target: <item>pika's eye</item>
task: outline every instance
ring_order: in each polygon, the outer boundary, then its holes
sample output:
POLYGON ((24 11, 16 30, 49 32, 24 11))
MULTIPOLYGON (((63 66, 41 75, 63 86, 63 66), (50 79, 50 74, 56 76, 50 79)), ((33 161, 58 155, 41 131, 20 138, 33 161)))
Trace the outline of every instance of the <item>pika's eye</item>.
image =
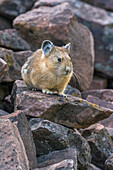
POLYGON ((61 62, 61 58, 58 58, 58 61, 61 62))

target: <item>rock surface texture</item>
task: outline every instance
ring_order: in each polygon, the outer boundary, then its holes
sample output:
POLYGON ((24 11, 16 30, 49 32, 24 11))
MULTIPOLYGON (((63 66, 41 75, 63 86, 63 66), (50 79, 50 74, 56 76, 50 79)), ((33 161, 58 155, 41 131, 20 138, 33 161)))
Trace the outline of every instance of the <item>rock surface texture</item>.
POLYGON ((24 146, 18 131, 17 127, 13 125, 10 121, 11 120, 0 120, 0 152, 0 169, 12 169, 10 170, 16 169, 21 170, 19 169, 29 170, 29 165, 25 150, 24 146))
POLYGON ((95 105, 91 103, 88 103, 87 101, 80 98, 69 96, 66 98, 60 97, 56 95, 48 95, 44 94, 41 92, 34 92, 30 90, 29 91, 23 81, 17 81, 15 82, 12 93, 12 100, 14 103, 14 109, 17 110, 23 110, 23 111, 27 116, 38 117, 42 118, 47 119, 56 123, 58 123, 68 127, 75 128, 85 128, 91 125, 92 124, 110 116, 113 112, 113 110, 111 110, 107 108, 98 107, 98 105, 95 105))
POLYGON ((70 42, 71 42, 71 56, 74 68, 74 76, 76 81, 76 87, 80 89, 81 90, 86 90, 89 86, 92 80, 93 74, 94 55, 93 46, 93 38, 91 32, 84 26, 77 22, 76 18, 70 7, 68 3, 63 3, 63 4, 53 7, 41 7, 37 9, 34 9, 28 12, 17 17, 13 22, 14 26, 22 37, 31 45, 31 49, 34 51, 41 47, 41 44, 43 40, 48 39, 52 41, 54 45, 62 46, 70 42), (86 70, 87 67, 87 72, 86 70))
MULTIPOLYGON (((36 124, 35 122, 32 126, 31 124, 31 130, 33 134, 33 136, 37 151, 37 153, 39 156, 44 155, 56 150, 61 150, 67 148, 72 148, 76 150, 77 151, 78 165, 79 168, 82 169, 86 168, 87 166, 91 161, 90 148, 87 141, 76 131, 70 129, 65 127, 58 124, 56 124, 47 120, 43 120, 38 123, 37 123, 35 119, 36 124)), ((69 157, 68 158, 69 160, 69 157)))
POLYGON ((23 113, 19 111, 16 112, 11 114, 9 114, 6 116, 1 116, 0 118, 4 120, 7 120, 8 119, 17 127, 23 142, 25 149, 28 159, 30 168, 33 169, 37 167, 36 152, 35 146, 32 135, 30 128, 28 124, 28 123, 27 119, 23 113))

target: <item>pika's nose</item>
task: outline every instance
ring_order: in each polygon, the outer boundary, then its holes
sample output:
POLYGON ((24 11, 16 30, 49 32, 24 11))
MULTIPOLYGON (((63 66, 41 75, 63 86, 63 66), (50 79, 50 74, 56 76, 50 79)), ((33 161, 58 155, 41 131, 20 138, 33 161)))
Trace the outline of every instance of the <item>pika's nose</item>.
POLYGON ((70 67, 66 67, 66 73, 67 75, 70 71, 70 67))

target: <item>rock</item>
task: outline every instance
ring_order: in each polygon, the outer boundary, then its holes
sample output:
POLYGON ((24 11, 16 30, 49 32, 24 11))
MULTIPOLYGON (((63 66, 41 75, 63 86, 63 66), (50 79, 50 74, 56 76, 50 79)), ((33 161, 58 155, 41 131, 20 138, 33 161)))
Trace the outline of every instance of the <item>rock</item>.
POLYGON ((107 9, 105 10, 113 11, 113 1, 111 0, 81 0, 83 1, 91 4, 92 5, 102 8, 107 9))
POLYGON ((89 90, 81 93, 83 99, 86 99, 88 95, 94 96, 98 97, 98 98, 106 101, 113 102, 113 90, 111 89, 102 89, 100 90, 89 90))
POLYGON ((33 53, 33 52, 29 50, 27 51, 23 51, 15 52, 15 57, 17 62, 20 66, 21 68, 23 66, 26 61, 28 57, 30 57, 33 53))
POLYGON ((89 164, 87 170, 101 170, 101 169, 92 164, 89 164))
POLYGON ((44 94, 40 91, 36 91, 34 92, 28 89, 27 88, 23 81, 17 80, 14 84, 11 96, 12 103, 14 103, 14 109, 17 110, 23 110, 24 113, 28 116, 42 118, 47 119, 56 123, 58 123, 71 128, 85 128, 91 125, 92 124, 110 116, 113 112, 113 110, 112 110, 105 108, 100 107, 91 103, 88 103, 87 101, 77 97, 69 96, 67 98, 56 96, 58 95, 50 95, 44 94))
POLYGON ((107 79, 98 77, 94 77, 92 81, 88 90, 97 89, 103 89, 107 88, 107 79))
MULTIPOLYGON (((70 148, 70 147, 77 150, 78 164, 78 166, 81 170, 86 168, 86 167, 90 162, 91 159, 90 154, 90 148, 86 140, 76 131, 70 129, 58 124, 56 124, 47 120, 42 120, 42 121, 38 123, 34 123, 31 127, 31 128, 33 135, 34 141, 35 143, 38 156, 44 155, 54 151, 57 150, 62 150, 66 148, 70 148)), ((52 159, 53 156, 53 158, 55 157, 50 154, 51 158, 52 159)), ((66 159, 72 159, 72 157, 68 158, 66 159)), ((59 159, 61 158, 57 158, 57 160, 59 159)), ((37 161, 40 161, 40 157, 39 160, 37 161)), ((49 161, 51 162, 51 160, 49 161)))
POLYGON ((108 158, 105 163, 105 170, 112 170, 113 168, 113 154, 109 157, 108 158))
POLYGON ((20 14, 25 12, 32 7, 33 3, 33 1, 29 0, 23 0, 25 1, 21 0, 14 0, 16 1, 10 0, 1 0, 0 3, 0 13, 1 15, 11 19, 13 19, 20 14))
POLYGON ((0 59, 0 82, 2 82, 2 81, 6 76, 8 72, 8 66, 6 62, 1 58, 0 59))
POLYGON ((1 16, 0 17, 0 30, 2 30, 12 28, 12 22, 9 20, 1 16))
POLYGON ((7 49, 12 49, 14 51, 18 51, 22 50, 20 51, 24 50, 22 51, 27 50, 31 49, 30 48, 29 44, 24 40, 20 37, 15 29, 8 29, 4 30, 1 30, 0 33, 0 47, 9 48, 7 49))
POLYGON ((8 115, 9 113, 5 111, 0 109, 0 116, 8 115))
POLYGON ((28 124, 27 118, 25 116, 21 111, 17 111, 17 112, 10 114, 9 114, 5 116, 1 116, 0 118, 4 120, 5 120, 9 119, 11 122, 17 126, 19 132, 23 142, 25 148, 29 163, 30 168, 33 169, 37 167, 36 152, 35 146, 32 135, 30 128, 28 124))
POLYGON ((76 149, 69 148, 65 148, 67 149, 54 151, 46 155, 38 157, 37 160, 38 166, 36 167, 40 168, 45 167, 55 164, 56 164, 63 161, 64 160, 69 160, 69 159, 73 160, 75 167, 76 170, 77 170, 77 156, 76 149))
POLYGON ((41 168, 37 168, 34 170, 58 170, 62 169, 67 170, 77 170, 77 169, 73 160, 71 159, 67 159, 62 161, 58 163, 56 163, 56 164, 41 168))
POLYGON ((28 161, 25 150, 24 146, 19 133, 17 127, 10 122, 10 120, 6 119, 8 120, 0 120, 0 160, 0 169, 12 169, 13 166, 13 169, 20 169, 29 170, 29 166, 28 161))
POLYGON ((30 45, 31 43, 31 49, 34 51, 41 47, 41 44, 43 40, 48 39, 52 41, 55 45, 62 46, 70 42, 71 42, 71 56, 74 68, 74 79, 76 86, 73 86, 81 90, 86 90, 89 86, 92 80, 93 75, 94 57, 93 42, 93 38, 91 32, 84 26, 77 22, 76 18, 70 7, 68 3, 63 3, 63 4, 53 7, 39 7, 38 9, 34 9, 26 13, 19 16, 14 20, 13 24, 23 39, 25 39, 30 45))
POLYGON ((70 86, 71 85, 67 85, 66 89, 65 89, 64 93, 67 94, 71 95, 75 97, 81 97, 81 94, 79 90, 70 86))
POLYGON ((113 22, 113 13, 100 8, 95 7, 83 2, 76 0, 75 2, 75 6, 73 5, 74 6, 73 9, 74 12, 77 17, 78 21, 89 28, 92 33, 94 37, 95 47, 95 70, 102 73, 105 76, 109 77, 113 77, 113 47, 112 49, 113 43, 113 26, 112 28, 113 22))
POLYGON ((9 69, 8 72, 7 76, 1 81, 7 82, 11 82, 17 79, 20 79, 21 77, 20 72, 21 68, 20 67, 16 61, 15 57, 14 56, 14 52, 11 50, 6 49, 4 48, 0 48, 0 58, 4 60, 7 64, 9 69))
POLYGON ((102 169, 104 169, 104 165, 105 161, 108 157, 109 156, 113 153, 113 142, 107 130, 108 129, 105 129, 103 125, 97 124, 96 125, 92 125, 92 126, 84 130, 83 129, 82 136, 86 138, 89 143, 91 150, 92 160, 91 162, 98 167, 102 169))

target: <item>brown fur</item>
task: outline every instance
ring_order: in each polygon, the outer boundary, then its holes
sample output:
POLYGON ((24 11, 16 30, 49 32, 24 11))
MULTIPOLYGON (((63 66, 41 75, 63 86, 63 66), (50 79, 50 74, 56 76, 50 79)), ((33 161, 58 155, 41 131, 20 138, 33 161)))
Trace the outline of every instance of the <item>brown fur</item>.
POLYGON ((27 85, 28 87, 33 88, 44 90, 49 93, 50 91, 54 93, 56 91, 60 94, 62 94, 65 89, 66 86, 70 80, 71 77, 73 72, 73 69, 70 57, 69 57, 67 49, 66 49, 63 47, 58 47, 54 46, 48 55, 46 55, 42 54, 42 49, 37 50, 26 62, 23 66, 22 69, 21 74, 22 72, 22 77, 24 81, 27 85), (70 70, 69 72, 66 76, 66 70, 67 66, 70 70), (61 58, 61 62, 58 61, 59 56, 61 58))

